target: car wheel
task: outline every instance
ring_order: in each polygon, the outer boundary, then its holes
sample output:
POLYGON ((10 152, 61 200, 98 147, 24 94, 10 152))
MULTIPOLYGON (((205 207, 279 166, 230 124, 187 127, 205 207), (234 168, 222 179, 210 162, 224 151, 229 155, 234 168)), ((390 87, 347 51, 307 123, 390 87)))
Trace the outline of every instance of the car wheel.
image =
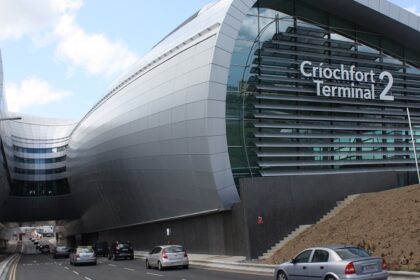
POLYGON ((158 270, 161 271, 163 270, 163 267, 160 261, 158 263, 158 270))
POLYGON ((336 278, 334 276, 330 275, 329 275, 324 279, 327 280, 336 280, 336 278))
POLYGON ((184 269, 188 269, 189 267, 189 265, 184 265, 183 267, 184 269))
POLYGON ((283 271, 280 271, 277 275, 277 280, 286 280, 288 279, 286 275, 283 271))
POLYGON ((150 265, 148 260, 146 260, 146 269, 150 269, 150 265))

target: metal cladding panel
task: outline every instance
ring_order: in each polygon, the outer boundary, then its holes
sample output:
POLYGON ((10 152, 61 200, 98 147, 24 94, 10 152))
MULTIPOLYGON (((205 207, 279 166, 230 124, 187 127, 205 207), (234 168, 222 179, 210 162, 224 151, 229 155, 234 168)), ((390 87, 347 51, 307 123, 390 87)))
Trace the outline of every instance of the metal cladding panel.
MULTIPOLYGON (((195 215, 229 209, 239 198, 231 171, 227 149, 225 120, 225 99, 228 70, 233 44, 227 45, 220 40, 220 34, 236 37, 241 21, 228 19, 233 8, 232 1, 219 1, 202 9, 195 18, 162 41, 130 71, 127 78, 122 78, 112 91, 91 110, 75 129, 69 142, 68 165, 69 182, 76 200, 80 202, 84 213, 82 218, 85 231, 94 231, 195 215), (225 20, 230 22, 230 26, 225 28, 225 20)), ((245 12, 238 14, 245 16, 245 12)))

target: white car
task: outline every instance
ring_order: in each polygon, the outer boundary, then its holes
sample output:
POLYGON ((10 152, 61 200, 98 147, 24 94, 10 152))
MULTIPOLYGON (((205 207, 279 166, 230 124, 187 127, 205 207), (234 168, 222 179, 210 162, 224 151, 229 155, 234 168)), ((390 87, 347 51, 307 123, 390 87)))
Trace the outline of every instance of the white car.
POLYGON ((183 246, 177 245, 165 245, 163 246, 158 246, 153 249, 146 257, 146 268, 156 267, 160 270, 169 267, 182 267, 188 269, 189 265, 189 261, 187 252, 183 246))
POLYGON ((95 254, 91 246, 78 246, 76 250, 72 249, 69 256, 70 262, 71 265, 86 264, 91 264, 96 265, 97 263, 97 259, 95 254))

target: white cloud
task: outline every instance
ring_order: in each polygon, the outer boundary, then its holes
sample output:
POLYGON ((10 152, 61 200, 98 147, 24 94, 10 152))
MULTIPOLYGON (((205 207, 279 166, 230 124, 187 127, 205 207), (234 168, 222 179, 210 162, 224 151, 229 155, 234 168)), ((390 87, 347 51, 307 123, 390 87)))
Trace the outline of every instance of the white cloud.
POLYGON ((121 73, 138 60, 138 56, 129 50, 127 46, 120 42, 111 41, 106 35, 99 33, 93 33, 89 34, 76 23, 74 15, 68 14, 62 16, 60 21, 55 30, 55 34, 58 38, 59 42, 55 54, 58 59, 67 63, 71 69, 70 72, 76 68, 81 68, 87 71, 89 74, 111 76, 121 73))
POLYGON ((35 1, 31 0, 2 0, 0 3, 0 40, 9 39, 18 39, 27 34, 32 35, 39 33, 45 32, 45 29, 51 28, 59 19, 62 14, 77 10, 82 6, 82 0, 39 0, 35 1))
POLYGON ((64 62, 68 67, 66 77, 69 78, 76 71, 81 69, 92 75, 101 75, 109 77, 113 77, 125 71, 131 65, 138 60, 138 56, 129 50, 127 46, 121 42, 109 39, 105 34, 99 33, 87 33, 84 28, 78 25, 75 19, 75 14, 83 5, 83 0, 0 0, 0 40, 11 39, 17 40, 24 36, 30 36, 35 47, 43 47, 47 45, 56 44, 55 56, 59 62, 64 62))
POLYGON ((420 16, 420 11, 417 6, 412 6, 405 8, 406 10, 417 15, 418 16, 420 16))
POLYGON ((60 90, 53 87, 47 82, 40 79, 36 77, 31 77, 24 80, 19 84, 13 83, 5 83, 5 93, 7 105, 9 110, 15 112, 23 112, 26 108, 40 106, 60 101, 64 98, 71 95, 71 93, 67 91, 60 90))

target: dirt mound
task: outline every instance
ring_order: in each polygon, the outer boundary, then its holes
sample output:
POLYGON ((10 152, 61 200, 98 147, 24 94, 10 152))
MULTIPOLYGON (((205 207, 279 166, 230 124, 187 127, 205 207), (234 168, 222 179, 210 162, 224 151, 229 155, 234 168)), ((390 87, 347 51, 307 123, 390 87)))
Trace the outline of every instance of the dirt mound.
POLYGON ((305 231, 278 251, 264 263, 277 264, 289 260, 305 248, 328 243, 337 243, 354 244, 369 250, 376 256, 381 256, 385 258, 391 270, 401 270, 420 271, 420 184, 376 193, 362 194, 335 216, 321 223, 314 225, 305 231))

